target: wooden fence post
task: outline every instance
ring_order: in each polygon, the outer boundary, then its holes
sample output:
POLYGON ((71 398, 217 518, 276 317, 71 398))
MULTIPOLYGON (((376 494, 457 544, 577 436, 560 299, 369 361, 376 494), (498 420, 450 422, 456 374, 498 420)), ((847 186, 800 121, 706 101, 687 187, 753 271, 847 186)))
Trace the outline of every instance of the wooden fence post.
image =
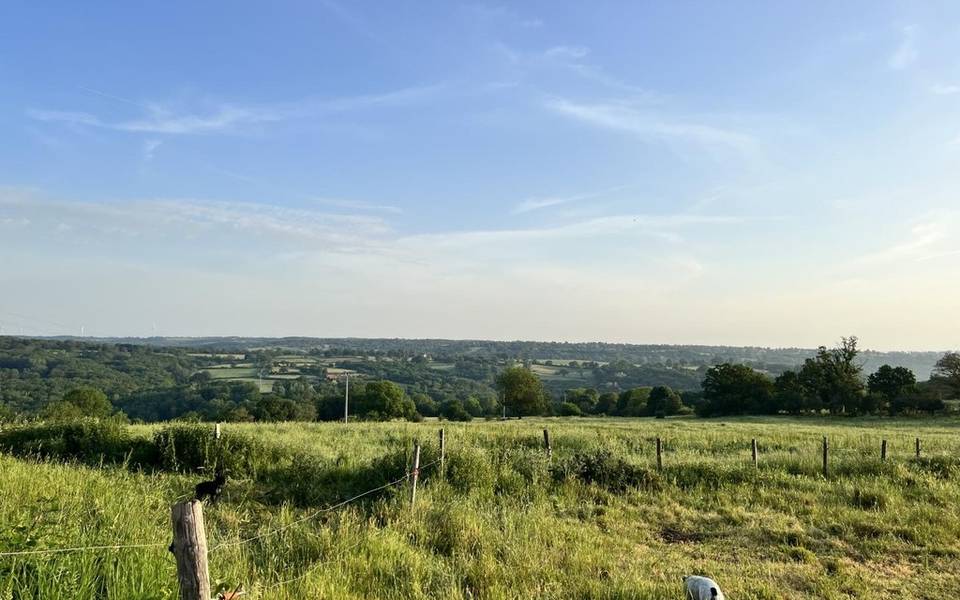
POLYGON ((829 447, 828 440, 827 436, 824 436, 822 442, 822 468, 824 477, 828 477, 828 453, 829 447))
POLYGON ((885 462, 887 458, 887 440, 883 439, 881 443, 881 460, 885 462))
POLYGON ((662 441, 660 437, 656 437, 656 451, 657 471, 662 470, 662 441))
POLYGON ((439 442, 440 456, 439 460, 440 470, 441 477, 445 477, 445 433, 444 428, 440 428, 439 433, 439 442))
POLYGON ((754 437, 751 442, 751 450, 753 466, 756 468, 758 467, 758 446, 757 441, 754 437))
POLYGON ((219 441, 221 437, 221 427, 220 423, 216 423, 215 425, 214 434, 215 440, 219 441))
POLYGON ((202 503, 196 499, 192 501, 178 503, 172 506, 172 520, 174 540, 171 548, 176 558, 180 595, 181 600, 210 600, 212 596, 209 580, 207 553, 207 544, 203 518, 202 503))
POLYGON ((918 436, 915 440, 915 452, 916 458, 920 458, 921 456, 921 442, 919 437, 918 436))
POLYGON ((552 458, 552 449, 550 441, 549 434, 548 430, 546 428, 543 430, 544 444, 546 455, 548 459, 552 458))
POLYGON ((417 487, 419 476, 420 454, 420 445, 418 442, 415 446, 413 467, 412 474, 411 503, 411 510, 415 506, 417 487))

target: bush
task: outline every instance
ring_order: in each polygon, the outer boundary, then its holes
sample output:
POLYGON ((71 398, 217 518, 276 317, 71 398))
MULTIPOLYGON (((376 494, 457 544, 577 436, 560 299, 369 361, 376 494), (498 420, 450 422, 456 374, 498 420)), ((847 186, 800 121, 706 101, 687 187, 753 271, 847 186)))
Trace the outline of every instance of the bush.
POLYGON ((582 411, 580 407, 576 404, 571 402, 565 402, 560 405, 559 412, 561 416, 582 416, 582 411))
POLYGON ((659 489, 661 485, 660 476, 655 472, 629 463, 620 458, 614 457, 609 450, 602 449, 589 452, 580 452, 551 468, 551 472, 556 480, 575 479, 588 484, 595 484, 611 491, 620 492, 632 487, 648 489, 659 489))
POLYGON ((451 421, 470 421, 473 417, 465 408, 463 404, 458 400, 453 400, 444 404, 441 410, 441 415, 445 418, 451 421))
POLYGON ((496 482, 496 475, 490 458, 484 451, 472 448, 464 448, 454 453, 450 453, 447 459, 446 470, 447 481, 456 489, 462 492, 476 491, 481 492, 492 492, 496 482))
POLYGON ((285 448, 266 444, 249 435, 229 431, 223 432, 220 441, 216 440, 213 427, 199 424, 174 424, 163 428, 154 435, 153 442, 158 454, 157 466, 167 470, 179 472, 212 472, 217 465, 223 466, 234 477, 254 476, 259 472, 275 468, 279 464, 292 460, 291 453, 285 448))
POLYGON ((32 456, 48 459, 77 460, 86 464, 113 463, 128 461, 137 465, 152 464, 155 458, 149 441, 132 438, 125 424, 115 420, 103 420, 92 418, 84 418, 71 421, 34 424, 6 429, 0 432, 0 448, 17 456, 32 456))

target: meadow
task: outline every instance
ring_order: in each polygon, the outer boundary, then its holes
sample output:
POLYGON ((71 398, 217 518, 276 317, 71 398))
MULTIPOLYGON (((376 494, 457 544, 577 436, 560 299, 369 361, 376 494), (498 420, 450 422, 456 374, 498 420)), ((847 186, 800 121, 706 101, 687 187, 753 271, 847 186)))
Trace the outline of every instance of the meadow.
POLYGON ((223 590, 242 584, 249 598, 493 598, 680 599, 680 576, 697 572, 716 578, 732 599, 952 597, 960 585, 960 420, 821 419, 752 418, 723 420, 588 418, 471 422, 227 425, 218 447, 210 425, 80 427, 74 430, 26 426, 3 429, 0 440, 0 599, 176 598, 176 573, 170 552, 169 505, 188 496, 219 455, 232 471, 223 500, 205 508, 211 579, 223 590), (411 508, 406 472, 415 439, 423 444, 423 469, 416 505, 411 508), (82 550, 51 554, 1 555, 71 547, 151 543, 145 548, 82 550), (399 483, 331 511, 323 508, 399 478, 399 483), (437 432, 444 426, 448 449, 444 472, 439 470, 437 432), (821 439, 830 438, 830 472, 821 473, 821 439), (656 469, 655 438, 663 439, 663 470, 656 469), (543 428, 550 430, 553 453, 549 459, 543 449, 543 428), (751 464, 750 438, 759 440, 759 466, 751 464), (880 440, 888 439, 888 459, 880 461, 880 440), (922 439, 922 457, 914 457, 914 437, 922 439))

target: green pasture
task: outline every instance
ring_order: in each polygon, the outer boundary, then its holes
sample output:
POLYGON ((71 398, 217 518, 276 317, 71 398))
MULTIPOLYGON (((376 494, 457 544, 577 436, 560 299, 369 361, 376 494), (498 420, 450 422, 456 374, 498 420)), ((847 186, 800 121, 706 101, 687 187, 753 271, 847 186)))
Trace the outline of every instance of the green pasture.
MULTIPOLYGON (((468 422, 267 424, 222 425, 229 452, 254 452, 228 482, 222 502, 205 508, 211 578, 223 589, 242 585, 250 599, 521 599, 683 599, 679 578, 695 572, 716 578, 732 600, 891 598, 922 599, 954 597, 960 582, 960 420, 747 418, 723 420, 582 418, 468 422), (416 505, 411 508, 407 481, 326 514, 316 510, 401 475, 417 440, 423 447, 423 473, 416 505), (445 474, 437 466, 439 427, 446 432, 445 474), (830 440, 829 474, 822 474, 822 437, 830 440), (759 467, 751 462, 750 439, 759 440, 759 467), (655 439, 663 443, 663 470, 657 471, 655 439), (550 430, 552 457, 543 449, 543 428, 550 430), (888 461, 880 461, 880 443, 888 440, 888 461), (922 438, 922 457, 915 457, 916 437, 922 438)), ((71 463, 69 443, 54 445, 61 459, 0 452, 0 552, 117 544, 157 544, 150 548, 0 557, 0 598, 176 598, 176 571, 169 552, 169 504, 187 497, 203 472, 184 470, 184 463, 148 468, 149 442, 164 425, 140 425, 126 431, 132 451, 114 450, 115 461, 86 453, 71 463)), ((204 425, 206 461, 213 460, 209 425, 204 425)), ((163 452, 188 453, 184 440, 163 452)))

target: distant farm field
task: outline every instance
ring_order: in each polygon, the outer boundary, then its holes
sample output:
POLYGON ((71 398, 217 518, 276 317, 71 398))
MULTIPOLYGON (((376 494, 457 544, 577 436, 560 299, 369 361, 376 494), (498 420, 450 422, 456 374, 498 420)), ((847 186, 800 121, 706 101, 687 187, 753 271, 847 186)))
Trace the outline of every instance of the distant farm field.
POLYGON ((220 366, 202 370, 208 373, 212 379, 235 379, 255 377, 258 375, 258 369, 251 367, 241 367, 220 366))
MULTIPOLYGON (((422 598, 681 599, 680 576, 696 572, 717 578, 731 599, 862 598, 947 598, 960 588, 960 420, 816 419, 525 419, 505 422, 223 425, 235 470, 221 503, 206 508, 211 577, 230 589, 242 583, 248 598, 422 598), (416 505, 412 507, 404 474, 415 440, 423 444, 423 473, 416 505), (316 510, 398 478, 396 485, 327 513, 316 510), (448 443, 445 474, 439 472, 437 435, 443 425, 448 443), (822 474, 822 437, 829 440, 828 474, 822 474), (553 456, 546 457, 542 429, 549 430, 553 456), (751 439, 759 441, 758 467, 751 460, 751 439), (656 439, 662 440, 662 470, 657 470, 656 439), (887 461, 880 459, 881 440, 887 440, 887 461)), ((0 556, 0 598, 176 598, 176 573, 165 547, 170 538, 169 504, 188 495, 201 475, 190 469, 217 456, 209 425, 187 428, 179 442, 158 449, 165 458, 154 467, 134 467, 136 459, 150 461, 149 441, 166 426, 154 425, 124 429, 131 450, 111 449, 128 467, 86 453, 77 459, 94 466, 35 461, 22 440, 29 430, 5 429, 0 438, 21 440, 0 459, 0 552, 116 544, 157 543, 156 548, 0 556), (200 453, 190 447, 204 439, 200 453)), ((67 457, 72 449, 45 442, 46 457, 67 457)))

